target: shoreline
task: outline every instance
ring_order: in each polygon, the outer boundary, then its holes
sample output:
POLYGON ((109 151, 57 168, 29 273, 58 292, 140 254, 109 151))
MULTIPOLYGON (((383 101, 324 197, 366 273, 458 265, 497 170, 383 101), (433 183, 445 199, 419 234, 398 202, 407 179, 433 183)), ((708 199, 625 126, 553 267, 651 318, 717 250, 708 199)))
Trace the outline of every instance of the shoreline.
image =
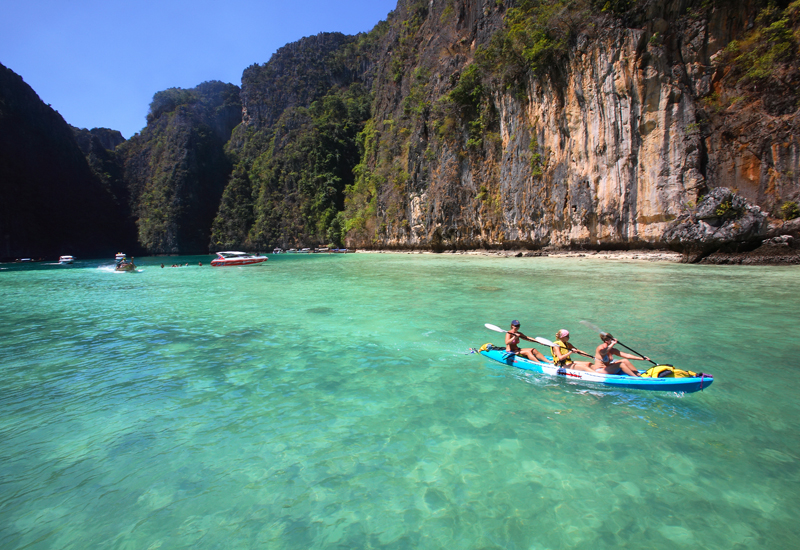
POLYGON ((486 249, 468 250, 449 250, 438 252, 430 250, 395 250, 379 249, 373 250, 357 249, 355 253, 380 254, 417 254, 487 256, 512 258, 521 257, 589 258, 596 258, 610 260, 628 260, 661 261, 676 263, 681 263, 684 257, 681 253, 661 250, 610 250, 590 251, 568 250, 541 250, 537 251, 525 250, 490 250, 486 249))
POLYGON ((519 257, 591 258, 618 261, 637 261, 683 263, 693 263, 705 265, 791 266, 800 264, 800 250, 789 246, 763 245, 757 249, 747 252, 714 252, 697 261, 690 261, 689 256, 682 253, 665 250, 601 250, 597 251, 565 250, 490 250, 486 249, 468 250, 450 250, 435 252, 431 250, 357 249, 355 253, 382 254, 429 254, 482 256, 514 258, 519 257))

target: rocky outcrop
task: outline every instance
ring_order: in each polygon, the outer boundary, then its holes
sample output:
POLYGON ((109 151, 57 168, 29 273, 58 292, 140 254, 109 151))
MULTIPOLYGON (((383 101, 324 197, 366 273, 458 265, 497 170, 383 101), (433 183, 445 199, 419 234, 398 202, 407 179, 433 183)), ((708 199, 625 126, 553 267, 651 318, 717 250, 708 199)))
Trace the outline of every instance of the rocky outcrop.
POLYGON ((748 204, 743 198, 733 193, 727 188, 716 188, 701 199, 691 213, 683 215, 664 232, 663 239, 673 250, 684 252, 688 261, 698 261, 714 251, 727 252, 737 252, 754 248, 763 242, 768 232, 767 217, 759 207, 748 204))
POLYGON ((286 109, 299 106, 308 106, 313 101, 324 95, 334 86, 347 86, 357 78, 358 73, 349 66, 344 55, 334 56, 356 38, 338 33, 321 33, 281 47, 264 65, 255 64, 244 70, 242 77, 242 103, 241 120, 244 126, 262 130, 270 129, 286 109))
POLYGON ((433 249, 674 249, 694 261, 720 253, 745 255, 777 235, 769 226, 797 215, 800 190, 800 72, 797 63, 800 12, 793 3, 782 10, 762 0, 669 0, 599 3, 590 0, 539 2, 516 0, 399 0, 396 10, 369 33, 353 36, 327 32, 281 47, 267 63, 246 68, 241 87, 211 82, 186 90, 174 88, 155 94, 145 130, 124 144, 109 130, 75 131, 102 191, 128 210, 137 225, 138 241, 152 253, 205 252, 209 247, 267 249, 276 246, 312 246, 343 243, 352 248, 433 249))
POLYGON ((106 128, 80 129, 73 127, 73 131, 77 143, 85 155, 89 155, 93 150, 97 151, 101 148, 108 151, 114 151, 117 146, 125 142, 125 139, 119 131, 106 128))
POLYGON ((207 82, 189 90, 172 89, 157 93, 154 97, 146 128, 116 149, 123 167, 130 207, 136 220, 139 242, 150 254, 198 254, 207 252, 211 225, 232 168, 224 149, 233 129, 240 120, 241 106, 238 87, 220 82, 207 82))
POLYGON ((480 65, 480 54, 504 28, 516 3, 455 2, 435 1, 423 4, 406 0, 398 5, 397 16, 403 23, 392 28, 374 87, 376 94, 374 120, 392 122, 379 125, 378 154, 364 160, 387 183, 376 190, 376 221, 349 235, 349 246, 400 248, 582 247, 589 248, 677 247, 693 254, 741 239, 740 246, 752 246, 761 237, 763 222, 753 219, 750 229, 722 238, 717 231, 691 231, 683 224, 700 197, 719 186, 737 188, 737 196, 771 211, 776 201, 793 198, 799 191, 797 103, 770 114, 756 105, 747 117, 735 104, 723 111, 716 108, 723 86, 740 86, 739 81, 724 83, 725 67, 715 63, 731 39, 741 37, 758 12, 759 3, 649 3, 622 18, 606 13, 569 21, 565 31, 579 29, 568 49, 542 71, 527 69, 512 87, 498 72, 482 67, 479 83, 469 93, 486 98, 471 105, 472 114, 453 119, 443 108, 471 67, 480 65), (403 57, 403 42, 414 41, 417 57, 403 57), (744 120, 731 128, 730 116, 744 120), (408 109, 414 97, 421 108, 408 109), (387 170, 386 157, 394 162, 387 170))
POLYGON ((120 247, 126 247, 130 253, 136 253, 135 240, 130 238, 128 220, 110 190, 91 168, 80 148, 72 129, 55 110, 44 104, 32 89, 12 71, 0 64, 0 258, 11 259, 23 256, 55 259, 64 253, 82 257, 110 257, 120 247))

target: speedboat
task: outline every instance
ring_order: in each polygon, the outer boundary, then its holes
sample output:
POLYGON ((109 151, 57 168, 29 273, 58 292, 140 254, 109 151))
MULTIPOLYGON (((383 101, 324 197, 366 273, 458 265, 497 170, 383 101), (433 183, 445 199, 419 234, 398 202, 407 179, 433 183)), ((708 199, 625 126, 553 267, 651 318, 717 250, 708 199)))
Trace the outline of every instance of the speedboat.
POLYGON ((266 256, 254 255, 244 252, 236 251, 223 251, 221 252, 217 252, 217 258, 211 261, 211 265, 215 267, 224 266, 241 266, 259 264, 267 261, 269 259, 266 256))
POLYGON ((116 263, 115 267, 115 271, 126 272, 133 272, 136 270, 136 266, 134 263, 133 258, 129 259, 127 257, 124 253, 117 253, 115 256, 116 263))
POLYGON ((70 255, 63 255, 59 257, 59 262, 57 263, 64 265, 72 264, 74 261, 74 257, 70 255))

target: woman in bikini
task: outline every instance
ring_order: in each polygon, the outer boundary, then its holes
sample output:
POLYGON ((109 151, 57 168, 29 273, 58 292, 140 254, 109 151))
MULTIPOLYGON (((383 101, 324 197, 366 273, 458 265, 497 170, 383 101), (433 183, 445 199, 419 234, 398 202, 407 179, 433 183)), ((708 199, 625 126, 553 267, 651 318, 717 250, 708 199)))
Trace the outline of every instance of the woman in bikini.
POLYGON ((556 340, 552 343, 556 345, 551 347, 554 362, 557 366, 575 370, 580 370, 590 372, 595 372, 591 362, 583 361, 573 361, 569 356, 574 352, 587 355, 569 342, 569 331, 565 329, 561 329, 556 334, 556 340))
POLYGON ((646 357, 641 357, 619 351, 614 346, 617 342, 610 333, 600 333, 600 337, 603 343, 596 348, 594 367, 595 372, 610 374, 620 374, 620 371, 625 374, 632 376, 641 376, 629 361, 631 360, 650 360, 646 357), (612 361, 614 355, 622 358, 618 361, 612 361))
POLYGON ((545 362, 549 362, 540 352, 532 348, 521 349, 518 344, 521 338, 525 340, 533 342, 534 340, 519 332, 520 325, 519 321, 515 320, 511 324, 510 330, 506 332, 505 341, 507 351, 535 361, 545 362))

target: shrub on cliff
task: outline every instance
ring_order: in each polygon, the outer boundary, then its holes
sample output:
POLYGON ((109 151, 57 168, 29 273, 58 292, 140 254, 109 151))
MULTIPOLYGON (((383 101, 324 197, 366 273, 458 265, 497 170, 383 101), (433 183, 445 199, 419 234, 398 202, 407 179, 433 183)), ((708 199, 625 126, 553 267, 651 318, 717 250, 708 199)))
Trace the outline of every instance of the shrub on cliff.
POLYGON ((729 42, 722 62, 730 66, 733 75, 740 81, 762 81, 775 76, 780 72, 783 64, 796 58, 800 44, 800 0, 796 0, 781 11, 772 2, 760 11, 756 18, 754 28, 741 39, 729 42))
POLYGON ((584 1, 555 0, 551 2, 533 0, 521 0, 515 7, 508 9, 504 18, 505 28, 493 35, 489 43, 476 51, 476 60, 484 71, 496 77, 505 88, 519 87, 529 73, 542 78, 555 69, 568 54, 570 43, 575 34, 575 30, 581 27, 586 21, 588 7, 584 1))

